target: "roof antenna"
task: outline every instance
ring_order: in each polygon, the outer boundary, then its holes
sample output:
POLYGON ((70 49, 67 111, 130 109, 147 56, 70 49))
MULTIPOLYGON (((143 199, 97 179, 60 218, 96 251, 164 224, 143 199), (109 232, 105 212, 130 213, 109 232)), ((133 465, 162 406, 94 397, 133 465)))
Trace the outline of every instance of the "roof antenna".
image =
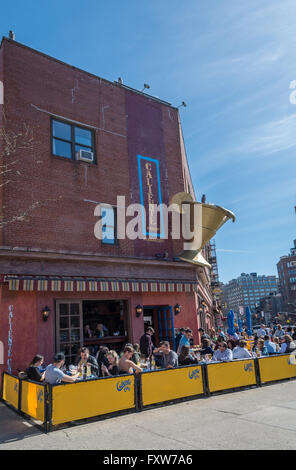
POLYGON ((145 82, 143 86, 145 87, 140 91, 142 92, 146 89, 150 89, 150 85, 146 83, 145 82))
POLYGON ((15 40, 15 35, 14 31, 10 30, 9 33, 9 39, 14 40, 15 40))

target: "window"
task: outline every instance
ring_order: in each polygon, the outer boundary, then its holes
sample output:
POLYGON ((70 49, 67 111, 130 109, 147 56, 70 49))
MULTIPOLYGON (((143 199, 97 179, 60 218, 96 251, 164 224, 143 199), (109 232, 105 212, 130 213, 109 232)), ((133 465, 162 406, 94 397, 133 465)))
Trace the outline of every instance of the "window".
POLYGON ((103 206, 101 210, 102 222, 105 222, 102 226, 102 243, 104 244, 115 245, 117 242, 116 235, 117 231, 116 220, 116 208, 110 207, 111 206, 105 207, 103 206))
POLYGON ((80 150, 88 151, 93 153, 93 163, 95 163, 94 138, 94 134, 92 130, 54 119, 52 119, 52 154, 58 156, 74 160, 77 152, 80 150))

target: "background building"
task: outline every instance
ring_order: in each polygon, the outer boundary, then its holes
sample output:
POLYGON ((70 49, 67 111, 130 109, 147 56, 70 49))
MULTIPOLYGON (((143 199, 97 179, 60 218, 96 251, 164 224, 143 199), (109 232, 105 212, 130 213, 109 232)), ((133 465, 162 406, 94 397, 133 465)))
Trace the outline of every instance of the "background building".
POLYGON ((222 303, 224 306, 223 310, 225 315, 231 309, 238 314, 240 306, 244 307, 249 306, 255 318, 256 308, 259 307, 260 299, 269 296, 270 292, 276 294, 278 290, 278 282, 276 276, 257 275, 257 273, 249 273, 251 274, 242 273, 239 277, 228 282, 227 284, 223 285, 223 296, 222 303))
POLYGON ((282 295, 283 305, 283 311, 296 317, 296 240, 294 240, 294 247, 290 249, 290 254, 286 256, 282 256, 277 264, 277 268, 279 277, 280 291, 282 295))
POLYGON ((276 323, 278 316, 283 310, 282 296, 279 292, 277 293, 271 293, 267 296, 261 299, 260 298, 259 306, 257 309, 256 315, 257 323, 262 320, 265 324, 276 323))

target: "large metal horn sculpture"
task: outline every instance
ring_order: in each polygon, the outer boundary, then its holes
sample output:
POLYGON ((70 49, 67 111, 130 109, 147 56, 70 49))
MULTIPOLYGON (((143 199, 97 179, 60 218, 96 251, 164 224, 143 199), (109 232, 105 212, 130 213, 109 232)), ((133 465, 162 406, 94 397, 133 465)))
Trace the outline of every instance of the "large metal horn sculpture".
POLYGON ((235 222, 235 215, 230 211, 222 207, 211 204, 195 202, 190 194, 185 192, 181 192, 174 195, 171 201, 177 211, 182 214, 187 213, 188 217, 190 213, 190 232, 195 235, 185 244, 184 251, 178 255, 178 258, 182 260, 196 265, 205 266, 210 268, 211 266, 202 255, 201 251, 203 248, 222 226, 227 220, 231 219, 235 222))

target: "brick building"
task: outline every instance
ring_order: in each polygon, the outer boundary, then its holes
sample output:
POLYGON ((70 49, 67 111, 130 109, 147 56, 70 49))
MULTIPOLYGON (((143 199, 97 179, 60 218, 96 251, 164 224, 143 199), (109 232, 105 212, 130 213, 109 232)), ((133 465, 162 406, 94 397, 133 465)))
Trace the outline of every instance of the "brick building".
POLYGON ((279 276, 280 287, 280 291, 282 295, 283 306, 283 310, 289 314, 293 314, 293 318, 296 319, 296 240, 294 240, 294 247, 290 249, 290 254, 286 256, 282 256, 277 264, 277 268, 279 276))
POLYGON ((115 239, 118 194, 126 197, 126 207, 131 203, 140 203, 147 191, 167 205, 174 194, 184 190, 194 196, 183 142, 178 109, 165 102, 129 88, 118 82, 112 83, 25 46, 11 39, 3 38, 0 50, 0 81, 3 85, 4 98, 0 104, 0 153, 1 157, 0 188, 0 254, 1 294, 0 339, 4 344, 4 370, 16 371, 25 367, 36 353, 44 355, 46 363, 51 361, 54 352, 64 350, 69 362, 74 360, 78 347, 87 344, 94 350, 102 343, 119 350, 125 342, 138 342, 146 324, 152 324, 156 331, 155 341, 166 338, 173 342, 174 327, 188 326, 194 330, 194 343, 199 341, 197 329, 201 325, 209 329, 212 325, 212 302, 208 269, 178 260, 176 256, 182 249, 183 241, 158 238, 143 240, 115 239), (100 203, 112 205, 105 208, 110 222, 104 227, 104 240, 98 240, 93 233, 96 222, 95 208, 100 203), (105 337, 88 339, 87 328, 95 329, 98 324, 105 337), (152 173, 150 189, 144 187, 148 180, 143 175, 148 161, 152 173), (181 313, 177 312, 176 306, 181 306, 181 313))

